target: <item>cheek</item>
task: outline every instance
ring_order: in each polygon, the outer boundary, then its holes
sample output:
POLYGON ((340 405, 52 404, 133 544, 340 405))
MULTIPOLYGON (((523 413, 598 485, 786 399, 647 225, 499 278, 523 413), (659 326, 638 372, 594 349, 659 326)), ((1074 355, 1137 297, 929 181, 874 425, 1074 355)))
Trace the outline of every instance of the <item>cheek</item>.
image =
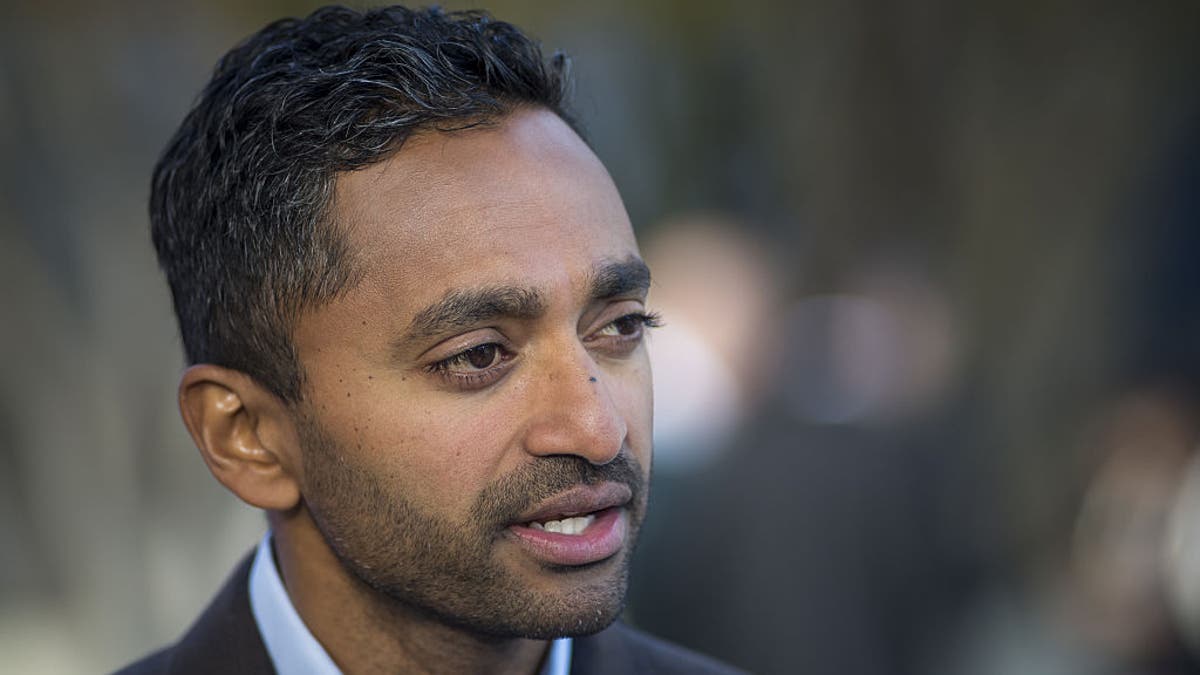
POLYGON ((406 499, 429 510, 465 518, 479 495, 504 469, 506 440, 511 435, 496 422, 512 417, 498 406, 469 401, 441 400, 438 404, 414 405, 409 402, 420 397, 415 392, 387 391, 376 387, 362 393, 362 403, 340 417, 338 424, 343 436, 354 439, 345 451, 355 454, 354 461, 383 475, 391 476, 394 489, 403 490, 406 499))
POLYGON ((374 381, 350 387, 344 378, 337 387, 326 389, 324 396, 311 398, 311 412, 334 444, 340 460, 381 478, 385 489, 431 512, 443 513, 456 512, 459 502, 470 503, 474 474, 467 449, 473 431, 469 426, 449 423, 443 411, 405 403, 414 399, 397 387, 384 385, 374 381))

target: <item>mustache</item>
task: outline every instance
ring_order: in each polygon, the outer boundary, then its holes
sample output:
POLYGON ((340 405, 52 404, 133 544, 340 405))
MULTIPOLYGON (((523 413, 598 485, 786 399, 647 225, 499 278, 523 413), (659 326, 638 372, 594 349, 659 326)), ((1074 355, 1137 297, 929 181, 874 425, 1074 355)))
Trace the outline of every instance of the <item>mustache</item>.
POLYGON ((502 525, 511 523, 541 501, 574 487, 610 482, 626 485, 632 492, 630 509, 641 510, 646 483, 640 462, 625 448, 612 461, 603 465, 596 465, 581 457, 570 455, 557 455, 539 458, 532 463, 523 466, 498 480, 480 493, 472 509, 478 522, 502 525))

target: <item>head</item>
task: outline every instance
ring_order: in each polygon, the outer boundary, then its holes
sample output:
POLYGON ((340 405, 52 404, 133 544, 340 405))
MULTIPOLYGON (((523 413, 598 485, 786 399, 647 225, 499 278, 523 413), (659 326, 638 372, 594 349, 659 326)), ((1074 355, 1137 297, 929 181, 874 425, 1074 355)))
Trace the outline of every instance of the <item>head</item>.
POLYGON ((334 8, 270 25, 227 54, 155 170, 151 203, 154 242, 170 283, 190 366, 179 387, 183 417, 213 474, 242 499, 271 513, 277 536, 302 560, 327 559, 365 595, 452 625, 495 636, 545 637, 598 631, 620 612, 628 560, 644 508, 650 460, 650 376, 642 336, 653 321, 644 308, 649 280, 616 188, 563 109, 566 59, 545 57, 518 29, 480 14, 391 8, 362 12, 334 8))

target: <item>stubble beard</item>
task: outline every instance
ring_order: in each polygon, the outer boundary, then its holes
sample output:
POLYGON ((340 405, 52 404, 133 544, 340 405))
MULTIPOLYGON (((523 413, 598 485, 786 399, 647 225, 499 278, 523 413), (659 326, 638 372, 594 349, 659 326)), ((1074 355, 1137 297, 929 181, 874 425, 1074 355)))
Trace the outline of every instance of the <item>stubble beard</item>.
POLYGON ((349 574, 398 611, 418 613, 443 624, 491 638, 545 639, 593 634, 613 623, 624 607, 629 564, 646 505, 646 475, 634 456, 624 449, 611 463, 599 467, 578 456, 543 456, 489 485, 478 496, 465 523, 451 522, 415 505, 387 483, 386 477, 346 460, 347 455, 314 419, 307 417, 299 424, 305 464, 305 503, 325 541, 349 574), (634 495, 626 510, 629 523, 627 543, 612 559, 577 568, 532 563, 515 570, 498 559, 496 549, 507 525, 540 501, 575 486, 609 481, 626 484, 634 495))

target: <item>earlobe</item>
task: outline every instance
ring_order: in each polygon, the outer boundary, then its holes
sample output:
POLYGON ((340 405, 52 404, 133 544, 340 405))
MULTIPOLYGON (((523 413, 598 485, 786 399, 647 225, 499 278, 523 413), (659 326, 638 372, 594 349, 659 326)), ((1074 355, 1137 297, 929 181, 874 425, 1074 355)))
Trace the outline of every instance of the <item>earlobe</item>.
POLYGON ((210 364, 200 364, 187 368, 179 384, 179 404, 183 419, 205 462, 216 479, 242 500, 253 506, 269 510, 286 511, 296 507, 300 500, 298 468, 298 438, 285 404, 249 376, 239 371, 210 364))

